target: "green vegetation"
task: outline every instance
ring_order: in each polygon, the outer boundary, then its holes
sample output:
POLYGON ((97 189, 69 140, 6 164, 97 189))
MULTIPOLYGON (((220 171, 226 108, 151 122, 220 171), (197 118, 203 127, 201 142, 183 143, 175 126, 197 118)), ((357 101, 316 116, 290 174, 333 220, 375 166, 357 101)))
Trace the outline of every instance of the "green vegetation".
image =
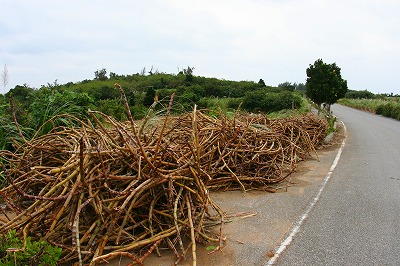
POLYGON ((61 114, 68 114, 84 121, 91 118, 88 114, 88 109, 102 112, 120 121, 126 120, 126 115, 118 91, 113 88, 115 83, 120 84, 124 90, 134 119, 143 119, 154 101, 158 101, 154 111, 158 112, 167 106, 171 95, 175 94, 172 112, 176 114, 192 110, 195 104, 216 113, 222 110, 226 113, 234 112, 238 109, 250 112, 261 112, 265 113, 280 112, 284 110, 300 110, 303 106, 304 84, 281 83, 277 87, 267 86, 261 78, 258 82, 248 81, 233 81, 195 76, 193 67, 188 67, 177 74, 166 74, 153 69, 147 72, 145 68, 139 73, 128 75, 119 75, 112 72, 108 74, 106 69, 95 70, 93 79, 74 83, 59 84, 57 80, 38 89, 32 88, 25 84, 16 86, 0 98, 0 149, 11 149, 13 139, 19 141, 24 138, 29 139, 36 134, 44 134, 53 128, 59 126, 73 127, 78 119, 70 119, 66 116, 57 116, 61 114), (14 117, 14 113, 18 126, 14 122, 14 117))
POLYGON ((288 91, 278 92, 265 93, 266 92, 262 90, 249 92, 245 95, 243 102, 243 107, 247 110, 253 112, 262 112, 266 113, 271 112, 275 112, 286 109, 297 109, 301 107, 302 99, 301 95, 299 94, 288 91))
POLYGON ((306 70, 307 75, 306 88, 306 94, 318 107, 319 112, 321 108, 321 104, 326 104, 328 108, 328 113, 330 110, 330 105, 336 103, 338 99, 344 97, 347 91, 347 81, 342 78, 340 73, 341 69, 335 63, 331 64, 327 64, 322 61, 322 59, 318 59, 317 61, 306 70))
POLYGON ((365 111, 376 113, 376 114, 395 119, 400 120, 400 97, 387 97, 383 99, 351 99, 345 98, 338 101, 340 104, 365 111))
POLYGON ((366 90, 358 91, 351 90, 346 93, 345 98, 341 99, 337 102, 343 105, 357 109, 374 113, 387 117, 395 119, 400 120, 400 95, 388 94, 375 94, 366 90))
POLYGON ((328 116, 327 123, 328 121, 328 128, 326 134, 328 135, 334 132, 336 132, 336 129, 335 124, 337 120, 337 117, 333 116, 328 116))
POLYGON ((38 241, 32 241, 30 237, 27 237, 25 243, 18 237, 15 230, 11 230, 4 235, 0 235, 0 265, 9 266, 37 265, 42 266, 55 266, 61 255, 62 249, 57 247, 54 247, 46 242, 42 240, 38 241))
POLYGON ((345 98, 352 99, 372 99, 376 98, 375 94, 366 90, 360 91, 349 90, 345 95, 345 98))

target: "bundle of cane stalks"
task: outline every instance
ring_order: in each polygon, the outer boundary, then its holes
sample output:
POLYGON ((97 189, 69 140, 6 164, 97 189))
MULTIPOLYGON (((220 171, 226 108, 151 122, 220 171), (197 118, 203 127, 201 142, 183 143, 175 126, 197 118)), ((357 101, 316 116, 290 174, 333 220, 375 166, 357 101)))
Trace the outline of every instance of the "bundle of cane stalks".
POLYGON ((157 118, 157 124, 146 119, 140 123, 133 121, 123 90, 116 84, 124 101, 129 121, 122 123, 102 113, 91 111, 92 121, 83 122, 73 117, 79 125, 73 128, 55 127, 50 133, 33 138, 17 147, 16 152, 0 151, 0 156, 5 163, 2 171, 10 185, 0 190, 0 199, 16 214, 15 218, 0 218, 0 234, 15 228, 23 238, 43 239, 64 249, 60 263, 70 263, 96 265, 119 256, 132 258, 132 264, 142 264, 149 254, 162 246, 171 249, 179 262, 190 251, 193 263, 196 264, 196 243, 216 242, 221 245, 223 238, 221 230, 212 230, 206 225, 208 221, 223 221, 225 213, 211 200, 209 190, 214 189, 233 190, 266 189, 285 180, 296 168, 296 163, 315 152, 315 148, 324 138, 327 126, 325 122, 310 114, 295 118, 271 120, 265 115, 235 114, 235 118, 228 118, 221 114, 218 118, 209 116, 195 108, 193 112, 173 117, 169 113, 173 100, 172 95, 166 115, 157 118))

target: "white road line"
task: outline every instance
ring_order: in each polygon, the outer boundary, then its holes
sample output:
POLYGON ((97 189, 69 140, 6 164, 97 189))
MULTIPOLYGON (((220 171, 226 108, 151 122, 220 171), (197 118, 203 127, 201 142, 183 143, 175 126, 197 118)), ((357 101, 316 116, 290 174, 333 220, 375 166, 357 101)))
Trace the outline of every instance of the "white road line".
POLYGON ((304 212, 293 226, 290 231, 289 235, 282 241, 276 249, 274 256, 264 266, 270 266, 275 264, 280 256, 284 251, 291 243, 298 232, 299 232, 300 228, 312 209, 318 201, 325 187, 338 163, 342 153, 346 141, 347 131, 345 124, 341 122, 344 129, 345 137, 337 154, 331 166, 329 171, 325 177, 322 183, 320 188, 317 193, 311 201, 306 208, 304 212))

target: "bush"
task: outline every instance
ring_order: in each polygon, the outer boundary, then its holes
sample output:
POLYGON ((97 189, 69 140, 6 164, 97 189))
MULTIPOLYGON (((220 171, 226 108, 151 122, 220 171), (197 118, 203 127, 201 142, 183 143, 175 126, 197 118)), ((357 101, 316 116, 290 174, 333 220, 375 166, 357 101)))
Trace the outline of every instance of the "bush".
POLYGON ((37 241, 32 241, 30 237, 27 237, 25 249, 24 249, 24 244, 22 240, 18 238, 15 230, 11 230, 4 235, 0 236, 0 265, 8 266, 21 265, 31 265, 52 266, 56 266, 59 259, 61 255, 62 249, 58 247, 54 247, 49 244, 45 241, 41 240, 37 241))
POLYGON ((348 91, 345 96, 345 98, 354 99, 373 99, 375 98, 375 94, 366 90, 362 90, 364 91, 348 91))
POLYGON ((158 89, 157 91, 158 99, 161 100, 168 100, 168 102, 170 98, 173 93, 176 93, 176 89, 171 89, 166 88, 162 89, 158 89))
POLYGON ((122 104, 120 99, 108 99, 104 100, 101 100, 97 102, 97 104, 99 111, 120 121, 122 121, 126 119, 126 114, 124 105, 122 104))
POLYGON ((147 107, 150 107, 153 103, 155 99, 156 93, 155 89, 153 87, 149 87, 146 92, 146 94, 143 100, 143 105, 147 107))
POLYGON ((237 110, 243 102, 243 98, 231 98, 228 101, 227 106, 230 110, 231 109, 237 110))
POLYGON ((389 103, 387 104, 383 104, 379 106, 378 107, 376 110, 376 114, 395 119, 400 120, 400 105, 398 104, 393 103, 389 103))
MULTIPOLYGON (((400 120, 400 104, 394 101, 393 102, 389 102, 381 101, 381 103, 375 107, 375 112, 377 115, 381 115, 387 117, 389 117, 395 119, 400 120)), ((357 106, 354 107, 357 108, 357 106)))
POLYGON ((398 105, 394 107, 392 113, 392 118, 399 120, 400 120, 400 105, 398 105))
POLYGON ((271 106, 271 110, 274 111, 278 111, 286 109, 296 109, 300 108, 302 101, 301 97, 298 94, 289 92, 290 91, 285 91, 274 95, 271 99, 271 101, 270 102, 267 96, 267 101, 271 106))
POLYGON ((275 112, 286 109, 297 109, 301 107, 302 101, 302 97, 298 94, 293 92, 285 91, 277 93, 269 93, 264 90, 258 90, 260 91, 255 91, 247 93, 243 100, 243 107, 248 111, 252 112, 256 112, 260 111, 266 113, 275 112))
POLYGON ((379 115, 383 115, 384 110, 384 106, 386 105, 381 105, 377 107, 375 113, 379 115))

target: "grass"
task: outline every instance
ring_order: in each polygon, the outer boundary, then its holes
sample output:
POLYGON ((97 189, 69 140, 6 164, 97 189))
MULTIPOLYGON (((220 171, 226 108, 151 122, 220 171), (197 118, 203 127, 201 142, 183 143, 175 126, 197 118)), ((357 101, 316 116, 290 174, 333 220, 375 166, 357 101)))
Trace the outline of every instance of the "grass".
POLYGON ((309 113, 311 112, 311 108, 310 103, 307 99, 303 97, 302 100, 301 107, 297 109, 287 109, 276 112, 269 113, 268 116, 273 119, 274 118, 278 118, 293 117, 298 116, 309 113))
POLYGON ((394 97, 390 97, 383 99, 341 99, 337 102, 340 104, 353 108, 378 114, 383 116, 388 117, 395 119, 400 120, 400 98, 394 97))

